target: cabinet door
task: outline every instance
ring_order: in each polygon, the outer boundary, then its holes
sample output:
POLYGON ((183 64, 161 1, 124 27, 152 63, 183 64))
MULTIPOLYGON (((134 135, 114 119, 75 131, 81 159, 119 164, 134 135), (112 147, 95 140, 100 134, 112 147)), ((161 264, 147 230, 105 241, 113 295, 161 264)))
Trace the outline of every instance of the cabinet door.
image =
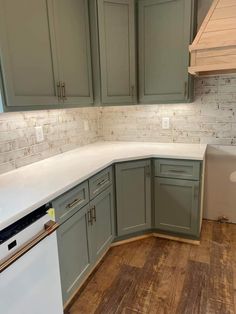
POLYGON ((138 0, 139 26, 139 94, 140 102, 148 103, 163 102, 175 102, 186 101, 188 98, 188 92, 190 88, 189 83, 188 67, 189 63, 189 53, 188 48, 193 30, 193 0, 138 0))
POLYGON ((98 16, 100 48, 101 80, 102 103, 133 103, 136 99, 136 85, 135 62, 135 47, 134 14, 134 0, 98 0, 98 16))
POLYGON ((59 255, 60 270, 61 274, 62 290, 63 299, 64 303, 69 299, 79 286, 82 282, 85 276, 89 270, 91 265, 90 239, 91 235, 91 228, 88 224, 88 214, 89 207, 85 206, 84 208, 80 210, 69 219, 63 224, 59 228, 57 232, 59 255))
POLYGON ((56 37, 59 59, 60 79, 65 85, 64 93, 65 93, 64 103, 73 104, 86 104, 93 103, 92 83, 91 66, 90 38, 89 29, 88 4, 88 0, 53 0, 55 13, 55 19, 56 37))
POLYGON ((151 227, 151 197, 150 160, 145 160, 141 161, 122 163, 116 165, 116 186, 117 208, 117 216, 118 232, 118 236, 140 231, 147 229, 151 227))
POLYGON ((58 77, 58 66, 56 60, 53 26, 51 22, 51 0, 0 0, 0 26, 1 32, 0 37, 1 51, 1 64, 3 75, 7 106, 51 105, 58 103, 57 92, 56 88, 58 77))
POLYGON ((159 178, 155 178, 155 191, 154 195, 155 199, 155 227, 160 230, 164 231, 168 231, 185 235, 198 236, 199 228, 199 217, 200 213, 199 204, 199 181, 192 181, 176 179, 159 178))
POLYGON ((92 233, 92 241, 93 258, 96 262, 99 257, 103 254, 110 245, 114 237, 114 210, 113 191, 113 187, 110 187, 103 192, 94 199, 90 204, 91 212, 93 221, 92 230, 91 235, 92 233))

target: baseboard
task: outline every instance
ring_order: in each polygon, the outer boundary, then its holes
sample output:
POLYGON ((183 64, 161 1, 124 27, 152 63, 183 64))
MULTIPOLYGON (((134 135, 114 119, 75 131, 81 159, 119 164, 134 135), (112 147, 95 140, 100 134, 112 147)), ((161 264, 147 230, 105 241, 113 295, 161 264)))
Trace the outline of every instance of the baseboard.
POLYGON ((149 234, 146 234, 138 236, 133 237, 128 239, 122 240, 115 242, 112 243, 111 246, 112 247, 118 246, 129 243, 133 242, 147 238, 151 237, 154 235, 151 233, 147 233, 149 234))
POLYGON ((155 237, 162 238, 175 241, 186 243, 194 245, 200 245, 200 240, 196 240, 183 238, 174 236, 171 236, 166 234, 156 233, 151 234, 155 237))
POLYGON ((151 237, 157 237, 175 241, 191 244, 196 245, 200 245, 200 240, 197 240, 179 237, 177 236, 173 236, 166 234, 159 233, 151 231, 148 233, 143 235, 131 237, 131 238, 126 239, 114 242, 111 245, 111 247, 119 246, 125 244, 140 240, 151 237))

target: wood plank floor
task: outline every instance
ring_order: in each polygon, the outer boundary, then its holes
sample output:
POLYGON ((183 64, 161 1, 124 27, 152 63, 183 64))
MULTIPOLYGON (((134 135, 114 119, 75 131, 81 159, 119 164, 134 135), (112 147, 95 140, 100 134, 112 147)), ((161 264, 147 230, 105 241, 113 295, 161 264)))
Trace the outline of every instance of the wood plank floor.
POLYGON ((143 313, 174 314, 195 314, 199 313, 226 314, 236 313, 236 225, 228 224, 220 224, 216 222, 204 221, 202 231, 200 247, 158 238, 149 238, 112 248, 108 253, 97 270, 91 277, 78 297, 69 310, 68 314, 89 314, 93 313, 102 314, 116 313, 131 314, 143 313))

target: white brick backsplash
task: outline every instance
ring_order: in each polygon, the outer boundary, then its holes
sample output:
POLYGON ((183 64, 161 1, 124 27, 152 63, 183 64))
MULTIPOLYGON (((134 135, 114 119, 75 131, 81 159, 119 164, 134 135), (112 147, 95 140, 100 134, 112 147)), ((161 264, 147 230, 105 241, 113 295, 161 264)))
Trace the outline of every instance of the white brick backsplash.
POLYGON ((0 174, 11 170, 49 157, 75 148, 79 146, 88 144, 93 142, 99 140, 98 122, 99 116, 99 108, 81 108, 77 109, 66 109, 56 110, 34 111, 18 113, 8 113, 0 114, 0 174), (40 143, 36 143, 35 131, 34 126, 42 126, 44 134, 44 141, 40 143), (89 131, 84 131, 83 120, 89 120, 89 131))
POLYGON ((94 107, 84 108, 36 111, 0 114, 0 174, 14 169, 55 155, 98 140, 137 141, 204 143, 226 145, 236 145, 236 75, 227 75, 195 79, 195 99, 193 103, 181 104, 167 104, 147 105, 94 107), (36 142, 34 126, 43 126, 44 140, 41 144, 36 142), (170 130, 161 129, 161 117, 170 117, 170 130), (84 131, 84 120, 88 121, 90 130, 84 131))
POLYGON ((199 78, 195 80, 195 98, 193 103, 181 104, 167 104, 126 106, 106 107, 100 108, 100 133, 104 140, 146 141, 171 142, 202 143, 229 145, 235 145, 236 141, 236 75, 227 75, 225 76, 219 76, 204 78, 199 78), (170 118, 170 130, 162 130, 161 125, 161 118, 166 116, 170 118))

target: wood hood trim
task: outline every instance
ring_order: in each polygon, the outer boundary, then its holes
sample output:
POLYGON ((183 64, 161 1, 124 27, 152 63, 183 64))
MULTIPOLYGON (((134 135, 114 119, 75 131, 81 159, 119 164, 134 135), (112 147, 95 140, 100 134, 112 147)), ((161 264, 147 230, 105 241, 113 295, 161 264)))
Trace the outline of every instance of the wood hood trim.
POLYGON ((230 73, 236 73, 236 0, 214 0, 193 42, 189 47, 189 49, 191 56, 191 62, 188 70, 190 74, 199 76, 202 75, 212 75, 230 73))

